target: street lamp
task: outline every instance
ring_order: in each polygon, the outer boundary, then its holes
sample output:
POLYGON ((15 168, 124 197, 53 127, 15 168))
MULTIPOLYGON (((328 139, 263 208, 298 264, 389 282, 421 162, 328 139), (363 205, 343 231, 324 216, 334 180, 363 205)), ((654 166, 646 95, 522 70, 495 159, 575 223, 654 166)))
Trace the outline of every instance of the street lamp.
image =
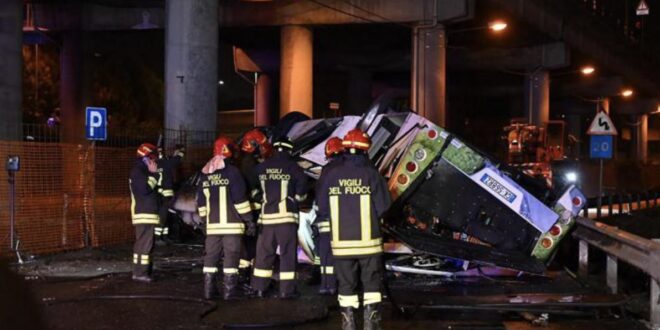
POLYGON ((594 73, 595 72, 595 68, 594 67, 590 65, 586 65, 581 68, 580 71, 583 75, 588 76, 594 73))
POLYGON ((494 32, 494 33, 498 33, 506 29, 508 25, 505 21, 501 20, 496 20, 490 21, 487 25, 483 26, 471 27, 462 29, 452 30, 449 31, 448 34, 455 34, 474 31, 486 30, 490 30, 494 32))
POLYGON ((630 88, 626 88, 621 91, 621 95, 625 98, 627 98, 631 97, 634 93, 634 91, 630 88))
POLYGON ((505 21, 500 20, 496 20, 488 23, 488 28, 493 31, 496 32, 500 32, 506 29, 508 25, 507 24, 505 21))

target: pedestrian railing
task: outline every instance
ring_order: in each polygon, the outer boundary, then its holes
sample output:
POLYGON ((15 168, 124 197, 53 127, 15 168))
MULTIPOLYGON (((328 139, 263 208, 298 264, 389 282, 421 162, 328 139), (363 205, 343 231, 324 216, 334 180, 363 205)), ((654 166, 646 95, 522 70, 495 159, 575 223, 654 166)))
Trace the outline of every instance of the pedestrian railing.
POLYGON ((622 261, 634 266, 649 275, 651 284, 650 293, 650 322, 653 329, 660 329, 660 242, 644 238, 603 223, 580 217, 577 221, 577 227, 573 235, 579 242, 579 252, 578 275, 586 279, 588 275, 589 257, 589 245, 606 253, 606 283, 612 293, 618 293, 618 260, 622 261))

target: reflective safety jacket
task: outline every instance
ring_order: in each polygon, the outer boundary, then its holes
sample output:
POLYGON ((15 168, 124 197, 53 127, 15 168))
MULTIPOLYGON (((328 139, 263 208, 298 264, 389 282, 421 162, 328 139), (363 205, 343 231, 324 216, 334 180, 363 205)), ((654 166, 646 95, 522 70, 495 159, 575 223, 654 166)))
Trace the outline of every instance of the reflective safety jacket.
POLYGON ((131 197, 131 213, 133 225, 146 224, 159 225, 158 204, 158 184, 157 174, 150 173, 146 165, 141 159, 138 159, 130 172, 129 181, 129 186, 131 197))
POLYGON ((331 220, 331 246, 334 258, 353 258, 367 256, 382 253, 382 237, 380 227, 380 218, 390 205, 391 201, 384 178, 379 174, 366 155, 358 154, 348 154, 343 156, 342 160, 328 171, 324 171, 322 181, 318 182, 317 193, 317 201, 320 215, 329 215, 331 220))
POLYGON ((206 231, 207 235, 227 235, 232 234, 243 235, 245 228, 244 222, 252 221, 252 211, 247 196, 247 189, 245 181, 238 168, 226 160, 225 167, 210 174, 203 174, 198 189, 197 195, 198 211, 200 216, 206 219, 206 231))
POLYGON ((177 150, 172 157, 160 158, 156 160, 158 166, 159 178, 159 187, 160 185, 159 193, 164 197, 173 197, 174 193, 173 187, 174 185, 174 171, 181 163, 184 155, 182 151, 177 150))
MULTIPOLYGON (((318 188, 324 186, 322 183, 325 177, 325 174, 330 172, 333 167, 335 167, 341 163, 343 155, 336 155, 331 157, 327 164, 323 168, 320 176, 318 180, 316 185, 317 189, 316 195, 318 199, 319 193, 318 188)), ((316 217, 313 224, 317 226, 319 230, 319 233, 330 233, 330 213, 325 213, 323 214, 319 212, 321 210, 317 210, 316 217)), ((317 200, 317 206, 318 202, 317 200)))
POLYGON ((240 170, 242 174, 246 179, 248 187, 251 189, 249 199, 252 210, 256 212, 261 210, 261 206, 260 202, 262 198, 260 194, 260 190, 256 188, 260 185, 259 184, 255 171, 256 166, 259 164, 253 155, 249 154, 243 154, 239 161, 238 165, 240 170))
POLYGON ((285 152, 275 152, 275 154, 255 167, 255 172, 259 185, 256 190, 255 197, 261 192, 262 200, 262 206, 259 218, 259 224, 268 225, 287 223, 298 223, 298 202, 305 200, 306 194, 307 177, 289 153, 285 152))

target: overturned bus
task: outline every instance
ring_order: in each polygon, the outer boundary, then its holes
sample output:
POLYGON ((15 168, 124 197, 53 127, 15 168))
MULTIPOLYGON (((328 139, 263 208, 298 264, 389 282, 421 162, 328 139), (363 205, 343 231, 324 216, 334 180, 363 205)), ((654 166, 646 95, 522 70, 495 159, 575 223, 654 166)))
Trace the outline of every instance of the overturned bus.
MULTIPOLYGON (((583 194, 574 186, 548 188, 543 181, 527 176, 521 172, 483 153, 460 138, 414 113, 393 111, 384 104, 377 104, 363 116, 346 116, 341 118, 306 120, 295 123, 286 134, 296 145, 294 153, 299 159, 299 163, 310 176, 317 178, 326 162, 324 152, 325 141, 333 136, 341 137, 352 128, 359 127, 368 133, 372 140, 369 156, 386 180, 394 204, 383 220, 383 229, 391 237, 385 248, 410 254, 436 257, 433 261, 416 259, 402 265, 390 264, 391 269, 429 274, 447 274, 446 268, 438 267, 438 260, 458 259, 481 265, 492 265, 532 273, 542 273, 559 243, 574 224, 579 211, 584 207, 586 200, 583 194)), ((313 241, 308 227, 315 217, 313 211, 302 215, 299 233, 301 244, 309 256, 313 254, 313 241)))

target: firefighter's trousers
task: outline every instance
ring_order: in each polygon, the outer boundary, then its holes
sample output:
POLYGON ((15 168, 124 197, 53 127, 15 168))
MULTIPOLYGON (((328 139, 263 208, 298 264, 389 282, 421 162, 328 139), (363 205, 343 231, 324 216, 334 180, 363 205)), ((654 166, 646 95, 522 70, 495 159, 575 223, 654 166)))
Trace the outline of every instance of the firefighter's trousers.
POLYGON ((334 263, 332 251, 330 241, 331 241, 331 237, 330 233, 320 233, 318 241, 318 250, 320 258, 321 283, 321 287, 330 290, 337 290, 337 279, 335 275, 334 267, 334 263))
POLYGON ((242 235, 207 235, 205 241, 205 251, 203 273, 218 273, 218 266, 221 259, 223 260, 223 272, 225 275, 238 274, 238 269, 240 256, 242 245, 242 235))
POLYGON ((286 223, 282 224, 264 225, 258 238, 255 262, 251 286, 255 289, 264 292, 267 288, 273 273, 273 266, 276 256, 276 250, 279 245, 280 252, 279 284, 280 290, 280 294, 293 294, 296 290, 296 285, 295 281, 296 275, 297 247, 297 224, 293 223, 286 223))
POLYGON ((158 237, 167 237, 169 234, 169 225, 170 227, 169 220, 169 208, 172 198, 172 197, 161 197, 159 209, 160 224, 155 227, 155 235, 158 237))
POLYGON ((351 258, 336 258, 334 268, 338 281, 338 298, 340 307, 346 307, 359 308, 360 304, 357 289, 360 281, 364 290, 363 300, 363 304, 367 305, 381 302, 382 263, 382 258, 381 254, 371 256, 351 258))
POLYGON ((134 225, 135 231, 135 240, 133 250, 133 255, 134 275, 141 276, 148 276, 149 274, 150 266, 152 262, 151 258, 154 242, 154 225, 143 224, 134 225))

